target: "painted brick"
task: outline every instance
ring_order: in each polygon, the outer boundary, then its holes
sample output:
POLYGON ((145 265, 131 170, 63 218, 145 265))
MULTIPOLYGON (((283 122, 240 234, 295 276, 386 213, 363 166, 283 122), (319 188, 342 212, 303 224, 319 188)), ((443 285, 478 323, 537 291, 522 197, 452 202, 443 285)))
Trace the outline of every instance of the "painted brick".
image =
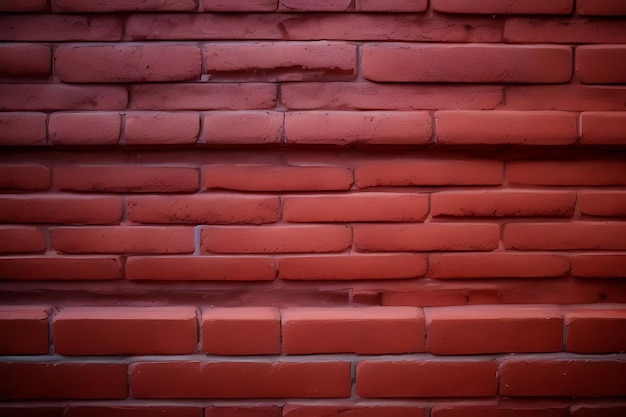
POLYGON ((529 217, 535 216, 544 217, 563 217, 572 215, 576 202, 576 192, 554 191, 479 190, 477 191, 449 191, 439 192, 431 194, 431 214, 435 217, 529 217))
POLYGON ((43 165, 26 163, 24 164, 16 164, 0 165, 0 189, 5 190, 47 190, 50 186, 51 178, 49 169, 43 165))
POLYGON ((285 398, 293 397, 306 398, 326 398, 349 397, 351 388, 350 363, 340 361, 294 362, 281 361, 269 362, 241 361, 243 362, 156 362, 133 363, 130 368, 131 397, 136 398, 285 398))
POLYGON ((277 222, 279 218, 280 203, 278 197, 262 195, 243 195, 220 193, 213 193, 200 195, 152 196, 131 197, 127 198, 127 215, 129 220, 138 223, 197 224, 261 224, 277 222))
POLYGON ((502 144, 535 145, 567 145, 575 143, 578 138, 578 118, 576 114, 565 112, 493 111, 442 111, 435 114, 437 143, 445 145, 498 145, 502 144))
POLYGON ((2 334, 0 341, 0 355, 24 355, 47 354, 49 349, 48 334, 48 308, 39 306, 0 306, 0 334, 2 334))
POLYGON ((130 280, 153 281, 270 281, 274 280, 276 273, 275 261, 271 258, 238 256, 234 257, 210 257, 206 256, 200 257, 193 256, 144 257, 136 256, 127 258, 125 270, 126 278, 130 280))
POLYGON ((0 381, 0 397, 4 400, 64 399, 118 399, 125 398, 127 394, 127 384, 126 365, 119 363, 38 363, 5 362, 0 364, 0 371, 4 377, 0 381))
MULTIPOLYGON (((502 87, 485 85, 460 85, 404 84, 400 85, 375 83, 364 81, 355 82, 311 83, 287 83, 280 85, 281 101, 287 108, 295 110, 313 110, 320 109, 343 110, 416 110, 430 109, 449 110, 461 109, 472 110, 494 109, 502 100, 502 87)), ((388 3, 376 3, 383 5, 388 3)))
POLYGON ((231 164, 227 165, 210 165, 203 167, 204 185, 208 188, 216 188, 246 191, 339 191, 350 189, 353 182, 353 174, 347 167, 333 166, 303 166, 281 165, 246 165, 231 164))
POLYGON ((290 354, 349 353, 368 354, 412 353, 424 351, 425 336, 424 327, 424 317, 421 309, 413 307, 377 307, 341 308, 321 307, 294 307, 281 310, 283 353, 290 354))
MULTIPOLYGON (((203 0, 204 11, 217 12, 272 12, 276 10, 278 6, 278 0, 203 0)), ((212 416, 204 416, 206 417, 213 417, 212 416)))
POLYGON ((8 225, 10 226, 0 226, 0 253, 17 253, 42 252, 46 250, 47 246, 46 239, 42 231, 34 227, 16 226, 8 225))
POLYGON ((574 223, 509 223, 504 226, 503 238, 504 246, 508 249, 531 250, 535 249, 550 250, 574 250, 578 249, 599 250, 626 250, 626 223, 614 222, 576 222, 574 223))
POLYGON ((426 144, 431 140, 432 130, 430 116, 425 112, 343 112, 290 112, 285 115, 285 135, 288 143, 301 144, 324 144, 339 145, 362 144, 386 144, 421 145, 426 144))
POLYGON ((189 307, 76 307, 65 308, 55 315, 52 326, 55 350, 58 354, 69 356, 158 354, 192 354, 197 348, 197 325, 195 308, 189 307))
POLYGON ((360 161, 356 163, 355 174, 356 183, 359 188, 363 188, 379 186, 444 185, 494 185, 501 184, 503 179, 503 163, 495 160, 447 160, 443 161, 422 159, 399 159, 391 158, 386 160, 379 160, 360 161))
POLYGON ((341 12, 348 11, 351 1, 349 0, 324 0, 320 1, 304 0, 279 0, 279 4, 278 11, 283 12, 311 12, 313 11, 320 12, 324 11, 329 12, 341 12))
POLYGON ((55 50, 55 73, 61 81, 80 83, 92 82, 105 83, 136 82, 173 81, 195 80, 199 79, 201 74, 201 59, 199 47, 189 45, 174 45, 165 45, 62 45, 55 50))
POLYGON ((117 86, 85 85, 78 85, 57 84, 0 84, 0 110, 22 110, 26 111, 37 110, 47 111, 66 110, 107 110, 124 109, 127 104, 127 92, 123 87, 117 86))
POLYGON ((125 134, 124 136, 126 145, 164 145, 193 144, 197 141, 200 131, 200 117, 198 113, 192 112, 151 112, 149 113, 127 113, 125 116, 125 134))
POLYGON ((236 112, 214 112, 206 113, 203 117, 203 136, 206 143, 211 144, 226 144, 230 145, 247 144, 258 144, 281 143, 283 135, 283 125, 284 117, 282 112, 266 111, 238 111, 236 112))
POLYGON ((117 144, 120 136, 121 128, 121 116, 119 113, 97 112, 82 112, 78 113, 72 112, 62 113, 54 113, 49 116, 48 129, 48 134, 52 143, 60 145, 113 145, 117 144))
POLYGON ((290 222, 366 222, 389 221, 424 221, 428 213, 428 198, 427 194, 396 193, 382 192, 378 193, 365 192, 352 194, 304 195, 283 196, 283 219, 290 222))
POLYGON ((356 0, 355 9, 358 12, 422 12, 427 10, 427 0, 389 0, 385 2, 381 2, 376 0, 356 0))
POLYGON ((308 255, 302 256, 284 257, 278 259, 278 277, 285 280, 309 280, 313 281, 328 280, 353 280, 376 279, 407 279, 420 277, 426 273, 426 257, 421 254, 351 254, 347 255, 313 256, 308 255))
POLYGON ((84 165, 67 164, 57 166, 53 171, 53 187, 62 190, 100 192, 138 192, 142 193, 155 192, 193 192, 199 190, 199 172, 196 168, 131 165, 84 165))
POLYGON ((624 126, 626 126, 626 112, 582 112, 580 121, 581 127, 581 144, 592 145, 600 144, 615 145, 621 145, 626 144, 626 135, 623 134, 624 126))
POLYGON ((616 360, 569 357, 550 359, 538 359, 519 357, 502 359, 500 369, 500 394, 507 396, 567 396, 577 397, 600 396, 623 396, 626 391, 626 387, 620 383, 626 370, 626 362, 616 360))
POLYGON ((589 159, 585 160, 537 161, 516 161, 508 162, 506 168, 506 175, 510 184, 545 185, 567 186, 572 185, 600 185, 605 186, 626 184, 626 163, 619 160, 598 160, 589 159))
POLYGON ((281 353, 281 333, 280 314, 277 309, 269 307, 240 307, 238 308, 214 308, 204 309, 202 313, 202 351, 210 354, 223 355, 268 355, 281 353))
POLYGON ((47 5, 47 0, 5 0, 0 5, 0 11, 7 12, 25 12, 42 11, 46 9, 47 5))
POLYGON ((572 14, 574 7, 574 2, 571 0, 558 0, 549 2, 545 2, 541 0, 522 0, 506 2, 502 2, 498 0, 482 0, 470 3, 459 0, 430 0, 434 11, 446 13, 479 14, 550 14, 572 14))
POLYGON ((119 258, 111 256, 87 257, 51 256, 29 256, 25 257, 0 257, 0 279, 15 281, 45 281, 68 280, 75 281, 84 280, 88 281, 97 280, 116 280, 122 278, 121 263, 119 258))
POLYGON ((620 255, 596 255, 591 254, 587 255, 580 255, 571 257, 572 270, 572 274, 577 277, 594 278, 622 278, 626 276, 626 256, 620 255))
POLYGON ((583 404, 572 405, 570 409, 571 416, 576 417, 621 417, 626 411, 626 406, 623 402, 607 401, 606 402, 596 403, 595 402, 583 404))
POLYGON ((121 198, 111 196, 98 196, 90 197, 63 195, 5 195, 0 196, 0 221, 4 222, 27 223, 54 223, 77 224, 115 224, 120 222, 122 214, 121 198))
POLYGON ((205 408, 204 417, 282 417, 282 407, 275 405, 241 406, 213 406, 205 408))
POLYGON ((51 52, 49 47, 41 45, 24 45, 6 44, 0 46, 0 76, 12 78, 40 78, 47 79, 51 74, 51 52))
POLYGON ((588 306, 568 309, 565 314, 566 324, 566 351, 576 353, 609 353, 626 351, 626 309, 621 305, 610 304, 601 306, 588 306))
POLYGON ((345 43, 319 41, 315 42, 292 42, 216 43, 204 45, 206 71, 209 75, 211 80, 228 81, 248 80, 271 81, 289 81, 338 80, 355 78, 356 72, 356 46, 345 43))
POLYGON ((191 12, 196 10, 198 6, 198 0, 142 0, 138 2, 129 2, 125 0, 107 0, 106 2, 88 3, 78 0, 51 0, 51 11, 56 12, 70 13, 79 12, 131 12, 154 11, 159 12, 176 11, 180 12, 185 11, 191 12))
POLYGON ((589 110, 594 111, 615 111, 624 109, 623 103, 626 98, 626 89, 622 86, 610 86, 574 84, 565 85, 521 86, 506 85, 506 107, 518 110, 560 110, 583 111, 589 110))
POLYGON ((6 15, 0 16, 0 38, 4 41, 17 41, 21 42, 28 41, 56 42, 79 41, 118 41, 122 39, 123 27, 121 17, 115 16, 95 16, 66 14, 58 15, 48 13, 46 14, 14 15, 6 15))
POLYGON ((343 415, 349 415, 352 417, 374 417, 383 416, 406 417, 426 417, 426 410, 422 406, 409 404, 403 405, 361 404, 346 403, 344 404, 322 405, 304 404, 294 403, 287 403, 283 408, 283 417, 317 417, 321 416, 328 417, 337 417, 343 415))
POLYGON ((592 45, 590 46, 579 46, 576 50, 576 70, 578 77, 583 83, 590 84, 622 84, 626 83, 626 47, 619 45, 592 45))
POLYGON ((578 202, 580 213, 593 216, 626 216, 626 193, 618 191, 580 191, 578 194, 578 202))
POLYGON ((157 417, 165 415, 173 417, 202 417, 202 410, 200 407, 186 406, 153 406, 149 405, 143 406, 130 406, 110 404, 104 405, 77 405, 71 404, 67 407, 63 417, 157 417))
POLYGON ((67 227, 51 229, 51 236, 52 248, 63 253, 162 253, 170 254, 194 252, 194 230, 190 227, 178 227, 146 226, 138 227, 116 226, 109 226, 105 227, 67 227))
POLYGON ((497 391, 497 362, 493 360, 467 360, 459 361, 432 359, 426 360, 400 360, 396 361, 382 360, 364 360, 357 364, 356 379, 356 389, 359 396, 367 398, 432 397, 447 397, 452 392, 459 397, 494 396, 497 391), (379 382, 386 381, 385 385, 379 382))
POLYGON ((455 279, 464 278, 473 279, 496 278, 535 278, 558 277, 569 275, 570 264, 566 258, 557 255, 547 254, 526 254, 495 252, 493 253, 482 253, 460 254, 452 253, 430 254, 428 277, 440 279, 455 279))
POLYGON ((21 405, 23 406, 17 405, 10 405, 6 406, 0 405, 0 416, 5 417, 63 417, 64 408, 60 406, 49 406, 51 407, 32 405, 21 405))
POLYGON ((510 400, 502 400, 500 401, 492 401, 468 402, 444 404, 436 404, 431 410, 431 417, 523 417, 527 416, 540 417, 570 417, 568 405, 557 401, 535 401, 529 402, 510 400))
POLYGON ((462 45, 444 44, 369 44, 362 48, 362 66, 363 76, 368 80, 380 82, 474 82, 558 83, 568 82, 571 76, 572 49, 564 46, 539 45, 535 46, 460 44, 462 45))
POLYGON ((576 4, 577 12, 582 15, 616 16, 622 15, 626 15, 626 5, 622 2, 618 2, 611 0, 577 0, 576 4))
POLYGON ((497 224, 460 224, 426 223, 428 224, 373 224, 367 225, 357 224, 353 226, 354 232, 354 245, 357 250, 363 252, 386 251, 490 251, 497 248, 500 238, 500 230, 497 224))
POLYGON ((427 351, 437 355, 470 355, 496 353, 547 352, 559 352, 563 350, 563 316, 557 308, 540 306, 521 307, 517 306, 463 306, 453 307, 425 308, 427 332, 427 351))
POLYGON ((504 39, 510 43, 600 43, 615 44, 626 43, 626 31, 619 20, 596 19, 592 18, 577 18, 545 19, 521 17, 507 19, 504 28, 504 39))
POLYGON ((276 85, 268 83, 226 83, 222 84, 214 83, 162 83, 158 84, 139 84, 130 86, 130 94, 132 98, 131 108, 142 110, 232 110, 255 109, 273 109, 276 105, 276 85))
POLYGON ((46 133, 46 121, 47 117, 44 113, 24 112, 5 112, 0 114, 0 146, 39 146, 47 144, 46 133))
POLYGON ((205 253, 305 253, 342 252, 351 246, 351 231, 348 227, 340 225, 304 225, 302 226, 270 226, 262 228, 255 226, 225 227, 227 226, 205 227, 201 228, 201 251, 205 253))

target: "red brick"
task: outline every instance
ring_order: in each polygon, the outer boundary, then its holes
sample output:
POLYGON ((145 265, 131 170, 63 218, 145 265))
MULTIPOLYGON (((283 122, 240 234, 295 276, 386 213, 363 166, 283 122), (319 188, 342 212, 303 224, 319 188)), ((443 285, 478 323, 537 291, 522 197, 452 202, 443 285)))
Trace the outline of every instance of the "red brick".
POLYGON ((469 299, 469 291, 466 289, 443 288, 439 285, 433 287, 426 285, 423 289, 407 291, 387 291, 382 293, 380 304, 387 306, 418 306, 422 307, 439 306, 466 305, 469 299))
POLYGON ((64 14, 59 15, 49 14, 9 15, 0 16, 0 38, 4 41, 33 41, 54 42, 77 41, 117 41, 121 40, 123 29, 121 17, 115 16, 96 16, 64 14))
POLYGON ((390 158, 384 159, 357 162, 355 172, 356 184, 361 188, 380 186, 443 185, 497 185, 502 183, 503 177, 503 169, 502 162, 494 160, 454 160, 398 159, 390 158))
POLYGON ((0 199, 0 221, 4 222, 27 223, 54 223, 77 224, 115 224, 120 222, 122 214, 121 198, 112 196, 97 196, 91 197, 60 195, 2 195, 0 199))
POLYGON ((543 191, 489 190, 485 191, 480 190, 476 191, 461 191, 439 192, 431 194, 431 215, 435 217, 445 216, 456 217, 563 217, 572 215, 576 201, 576 193, 567 191, 543 191))
POLYGON ((434 11, 446 13, 479 14, 488 14, 492 15, 501 14, 571 14, 573 11, 573 0, 558 0, 549 2, 545 2, 541 0, 528 0, 504 2, 497 0, 482 0, 469 3, 461 0, 430 0, 434 11))
POLYGON ((279 218, 280 203, 278 197, 266 195, 241 195, 221 193, 210 193, 212 194, 165 196, 148 196, 127 198, 127 215, 129 220, 138 223, 209 224, 260 224, 277 222, 279 218))
POLYGON ((114 82, 141 82, 198 80, 201 74, 201 59, 199 47, 189 45, 174 45, 165 45, 62 45, 55 50, 55 73, 62 82, 114 82))
POLYGON ((205 45, 204 49, 206 70, 211 80, 224 81, 254 80, 275 82, 280 81, 342 80, 355 78, 356 72, 356 46, 351 44, 325 41, 309 42, 295 42, 214 43, 205 45))
POLYGON ((574 223, 511 223, 504 226, 503 238, 504 246, 508 249, 531 250, 535 249, 548 250, 622 250, 626 249, 626 223, 614 222, 576 222, 574 223))
POLYGON ((16 226, 0 226, 0 253, 40 252, 45 251, 47 247, 46 239, 40 229, 32 227, 16 226))
POLYGON ((363 192, 363 193, 348 194, 283 196, 283 219, 290 222, 365 222, 388 221, 423 221, 428 213, 428 195, 424 194, 382 192, 378 193, 363 192))
POLYGON ((5 417, 63 417, 64 408, 61 406, 52 406, 48 407, 44 406, 39 406, 26 403, 22 405, 13 403, 15 405, 0 405, 0 416, 5 417))
POLYGON ((313 256, 289 257, 279 258, 278 262, 279 278, 286 280, 309 280, 313 281, 328 280, 353 280, 376 279, 406 279, 420 277, 426 273, 426 257, 421 254, 369 254, 365 255, 349 254, 347 255, 313 256))
POLYGON ((560 352, 563 348, 563 316, 556 307, 524 306, 460 306, 462 307, 425 308, 427 332, 427 351, 437 355, 468 355, 498 353, 542 352, 560 352))
POLYGON ((119 139, 121 130, 121 115, 118 113, 94 112, 71 113, 54 113, 49 116, 48 133, 50 139, 54 144, 65 145, 116 145, 119 139))
POLYGON ((90 110, 125 109, 127 102, 127 93, 125 88, 118 86, 107 86, 93 85, 77 86, 58 83, 60 84, 0 84, 0 110, 41 110, 45 111, 66 110, 90 110))
POLYGON ((618 191, 579 191, 578 196, 578 202, 580 213, 593 216, 626 216, 626 193, 618 191))
POLYGON ((203 227, 201 233, 201 251, 205 253, 301 253, 340 252, 349 248, 351 244, 351 231, 348 227, 341 225, 322 225, 282 226, 262 227, 252 226, 226 227, 228 226, 203 227))
POLYGON ((436 127, 436 139, 438 144, 451 145, 497 145, 501 144, 538 145, 564 145, 576 143, 578 136, 578 116, 573 113, 562 112, 496 111, 442 111, 435 113, 436 127))
POLYGON ((622 383, 626 368, 626 362, 617 360, 584 358, 566 356, 561 358, 547 359, 537 359, 520 357, 502 359, 500 369, 500 395, 509 396, 561 396, 576 397, 599 396, 623 396, 626 392, 626 386, 622 383))
MULTIPOLYGON (((442 85, 420 84, 381 84, 364 81, 358 82, 310 83, 287 83, 281 85, 281 101, 288 109, 303 110, 328 109, 335 110, 404 110, 427 109, 452 110, 457 109, 494 109, 502 100, 502 87, 485 85, 442 85)), ((382 5, 389 3, 376 3, 382 5)))
POLYGON ((209 144, 258 144, 281 143, 283 135, 283 121, 284 117, 282 112, 266 111, 238 111, 236 112, 212 112, 204 114, 203 119, 204 123, 203 134, 205 142, 209 144))
POLYGON ((65 308, 55 315, 52 329, 56 354, 71 356, 112 355, 185 354, 194 353, 197 348, 197 324, 195 308, 189 307, 76 307, 74 308, 65 308))
POLYGON ((626 83, 626 47, 619 45, 593 45, 589 46, 580 46, 576 48, 576 72, 581 82, 588 84, 622 84, 626 83))
POLYGON ((499 401, 485 401, 469 403, 468 402, 444 404, 436 404, 431 410, 431 417, 526 417, 530 416, 537 417, 569 417, 569 408, 567 404, 556 401, 554 402, 538 401, 534 400, 530 402, 510 400, 503 400, 499 401))
MULTIPOLYGON (((203 0, 204 12, 274 12, 278 6, 278 0, 203 0)), ((214 415, 208 415, 204 417, 211 417, 214 415)))
POLYGON ((51 73, 51 52, 49 47, 41 45, 24 45, 6 44, 0 46, 0 76, 12 78, 14 77, 21 78, 42 78, 47 79, 51 73))
POLYGON ((496 224, 460 224, 428 223, 426 224, 378 224, 364 225, 358 224, 354 225, 354 244, 356 249, 363 252, 382 251, 490 251, 497 248, 500 240, 500 227, 496 224))
POLYGON ((504 28, 504 39, 510 43, 602 43, 613 44, 626 43, 626 31, 621 21, 593 18, 576 18, 546 19, 521 17, 507 19, 504 28))
POLYGON ((347 415, 351 417, 378 417, 383 416, 406 417, 426 417, 426 410, 423 406, 410 404, 404 405, 370 404, 355 404, 351 403, 327 405, 299 404, 295 403, 287 403, 283 408, 283 417, 335 417, 347 415))
POLYGON ((59 165, 54 169, 53 186, 61 190, 102 192, 138 192, 142 193, 155 192, 193 192, 199 190, 199 171, 195 168, 130 165, 59 165))
POLYGON ((56 362, 36 363, 5 362, 0 364, 0 373, 4 376, 0 381, 0 398, 7 400, 62 399, 117 399, 126 398, 127 392, 127 384, 126 365, 119 363, 60 363, 56 362))
POLYGON ((281 335, 280 314, 277 309, 269 307, 241 307, 237 308, 210 308, 202 311, 202 351, 210 354, 223 355, 268 355, 281 353, 281 335))
POLYGON ((0 257, 0 278, 5 280, 26 281, 69 280, 75 281, 80 280, 114 280, 121 279, 121 263, 119 258, 110 256, 90 257, 48 256, 30 256, 26 257, 0 257))
POLYGON ((613 16, 620 15, 626 15, 626 5, 622 2, 611 0, 577 0, 576 5, 578 14, 585 15, 613 16))
POLYGON ((198 0, 142 0, 138 2, 129 2, 126 0, 108 0, 104 2, 91 3, 78 0, 51 0, 51 12, 61 12, 65 13, 82 12, 130 12, 153 11, 159 12, 174 11, 196 11, 198 7, 198 0))
POLYGON ((285 135, 288 143, 303 144, 317 144, 348 145, 356 143, 361 144, 402 144, 407 145, 426 144, 430 141, 432 133, 430 116, 425 112, 343 112, 294 112, 286 113, 285 120, 285 135))
POLYGON ((606 305, 591 305, 578 308, 570 308, 565 312, 566 326, 566 351, 577 353, 613 353, 626 351, 626 308, 620 304, 610 304, 606 305))
POLYGON ((622 278, 626 277, 626 256, 622 255, 579 255, 571 257, 572 270, 572 274, 577 277, 592 278, 622 278))
POLYGON ((626 412, 626 403, 620 402, 601 400, 603 401, 599 403, 595 401, 591 403, 583 404, 576 404, 571 406, 570 410, 571 416, 576 417, 622 417, 626 412))
POLYGON ((280 165, 211 165, 203 167, 204 185, 208 188, 217 188, 247 191, 339 191, 351 189, 354 174, 347 167, 333 166, 302 166, 280 165))
POLYGON ((581 114, 581 144, 592 145, 600 144, 615 145, 621 145, 626 144, 626 135, 622 134, 626 125, 626 112, 585 112, 581 114))
POLYGON ((352 353, 367 354, 411 353, 424 351, 425 336, 424 327, 424 317, 421 309, 413 307, 362 307, 356 308, 308 307, 293 307, 282 310, 282 338, 284 354, 352 353))
POLYGON ((9 164, 0 166, 0 189, 5 190, 47 190, 50 186, 51 178, 49 169, 44 166, 36 164, 9 164))
POLYGON ((152 112, 148 113, 127 113, 125 117, 125 143, 128 145, 142 145, 195 144, 198 138, 200 131, 200 117, 198 113, 192 112, 152 112))
MULTIPOLYGON (((2 334, 0 341, 0 355, 18 355, 47 354, 49 349, 48 336, 48 308, 37 306, 0 306, 0 334, 2 334)), ((2 412, 0 408, 0 416, 2 412)))
POLYGON ((496 278, 535 278, 558 277, 569 275, 570 265, 567 259, 558 255, 542 254, 524 254, 500 252, 495 253, 467 254, 454 254, 450 253, 440 254, 431 254, 429 258, 429 277, 440 279, 453 279, 466 278, 473 279, 496 278))
POLYGON ((182 256, 152 257, 128 257, 126 264, 126 278, 130 280, 170 281, 270 281, 274 280, 276 273, 275 261, 271 258, 257 257, 246 257, 238 256, 234 257, 182 256))
POLYGON ((194 252, 194 231, 192 227, 143 226, 139 227, 117 226, 108 226, 106 227, 67 227, 51 229, 52 248, 64 253, 165 253, 170 254, 194 252))
POLYGON ((43 113, 21 112, 5 112, 0 114, 0 146, 38 146, 47 144, 46 135, 46 122, 47 116, 43 113))
POLYGON ((328 12, 341 12, 348 11, 350 6, 351 0, 326 0, 322 1, 306 0, 279 0, 279 4, 278 11, 283 12, 299 12, 297 11, 308 12, 314 11, 321 12, 325 11, 328 12))
POLYGON ((579 84, 570 84, 566 85, 522 86, 506 85, 506 108, 521 110, 562 110, 583 111, 587 110, 598 111, 606 111, 623 110, 626 97, 626 88, 622 86, 594 86, 579 84))
POLYGON ((357 0, 355 7, 356 12, 422 12, 427 10, 427 0, 389 0, 385 2, 381 2, 377 0, 357 0))
POLYGON ((151 405, 137 406, 115 405, 110 403, 106 405, 78 405, 70 404, 66 409, 64 417, 161 417, 165 415, 169 417, 202 417, 202 408, 190 406, 156 406, 151 405))
POLYGON ((626 184, 626 163, 619 160, 596 160, 589 159, 585 160, 543 161, 516 161, 508 162, 506 168, 506 175, 510 184, 547 185, 569 186, 574 185, 598 185, 605 186, 626 184))
POLYGON ((346 40, 352 42, 363 40, 397 41, 488 42, 501 42, 502 22, 491 17, 458 17, 405 14, 333 13, 322 16, 312 13, 295 14, 291 13, 254 14, 234 15, 230 14, 198 13, 194 14, 134 14, 129 16, 125 28, 125 38, 131 40, 187 40, 191 39, 200 40, 243 40, 274 40, 283 39, 292 41, 301 40, 346 40))
POLYGON ((399 360, 395 361, 381 360, 364 360, 357 364, 356 377, 356 389, 359 396, 367 398, 379 397, 383 398, 414 397, 447 397, 452 395, 458 397, 493 396, 497 394, 497 362, 493 360, 469 360, 457 361, 434 359, 425 360, 399 360))
POLYGON ((244 362, 154 362, 134 363, 130 368, 131 398, 278 398, 299 397, 320 398, 349 397, 351 388, 350 363, 338 361, 299 362, 275 361, 269 362, 246 361, 244 362))
POLYGON ((4 0, 0 5, 0 11, 7 12, 23 12, 42 11, 46 9, 47 5, 47 0, 4 0))
POLYGON ((255 109, 272 109, 276 107, 277 85, 268 83, 225 83, 221 84, 215 83, 162 83, 158 84, 138 84, 130 87, 130 94, 132 98, 131 109, 154 110, 232 110, 255 109))
POLYGON ((572 71, 572 51, 570 47, 541 45, 533 46, 458 44, 424 44, 419 45, 411 44, 371 44, 363 46, 362 59, 363 76, 369 80, 381 82, 487 82, 550 83, 569 82, 572 71))
POLYGON ((283 416, 281 407, 276 405, 243 406, 213 406, 205 408, 204 417, 281 417, 283 416))

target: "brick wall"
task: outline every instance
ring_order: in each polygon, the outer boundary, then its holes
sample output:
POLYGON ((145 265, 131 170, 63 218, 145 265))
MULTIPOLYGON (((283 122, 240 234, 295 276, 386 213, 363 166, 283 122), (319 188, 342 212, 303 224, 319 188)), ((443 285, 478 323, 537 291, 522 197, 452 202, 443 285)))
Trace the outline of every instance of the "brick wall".
POLYGON ((626 216, 626 3, 612 0, 385 0, 2 0, 0 4, 0 396, 0 416, 215 417, 377 417, 624 416, 626 410, 626 216))

